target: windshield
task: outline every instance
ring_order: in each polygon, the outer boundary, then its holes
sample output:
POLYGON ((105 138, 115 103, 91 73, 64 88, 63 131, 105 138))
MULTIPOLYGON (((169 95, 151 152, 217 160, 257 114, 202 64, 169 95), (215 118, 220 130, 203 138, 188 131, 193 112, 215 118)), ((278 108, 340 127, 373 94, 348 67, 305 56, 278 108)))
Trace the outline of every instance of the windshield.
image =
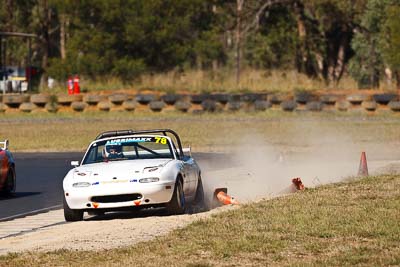
POLYGON ((86 155, 82 164, 88 164, 109 161, 129 160, 144 159, 155 159, 166 158, 173 159, 174 157, 173 150, 169 141, 165 136, 155 136, 151 137, 145 136, 136 136, 123 138, 118 137, 114 139, 105 140, 93 143, 86 155))

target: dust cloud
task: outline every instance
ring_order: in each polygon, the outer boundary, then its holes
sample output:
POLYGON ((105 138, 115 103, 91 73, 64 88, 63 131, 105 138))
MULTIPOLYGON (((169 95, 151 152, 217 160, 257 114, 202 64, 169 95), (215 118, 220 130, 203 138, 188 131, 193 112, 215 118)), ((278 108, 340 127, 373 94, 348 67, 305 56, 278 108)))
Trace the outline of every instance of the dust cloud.
POLYGON ((234 196, 239 202, 247 202, 275 196, 290 192, 293 187, 291 179, 299 176, 307 188, 340 181, 348 177, 357 175, 361 151, 366 150, 365 144, 355 142, 351 137, 335 132, 330 133, 314 131, 296 131, 299 129, 293 128, 293 132, 283 134, 279 142, 271 143, 263 134, 254 134, 238 137, 238 142, 226 156, 226 161, 231 162, 231 166, 220 170, 210 170, 206 167, 203 171, 203 183, 209 199, 217 187, 228 187, 228 194, 234 196))

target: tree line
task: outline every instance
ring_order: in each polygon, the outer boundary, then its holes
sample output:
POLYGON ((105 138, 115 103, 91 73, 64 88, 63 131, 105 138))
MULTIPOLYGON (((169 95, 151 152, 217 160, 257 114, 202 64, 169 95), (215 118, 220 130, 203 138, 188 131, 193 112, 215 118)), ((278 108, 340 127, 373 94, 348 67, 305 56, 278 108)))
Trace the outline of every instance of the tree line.
MULTIPOLYGON (((238 85, 240 81, 240 73, 243 68, 266 69, 294 69, 313 78, 325 81, 333 89, 344 75, 349 75, 357 81, 360 87, 378 87, 382 81, 400 89, 400 0, 168 0, 3 0, 0 10, 0 31, 33 33, 38 36, 32 42, 32 61, 42 69, 42 83, 49 76, 64 81, 70 74, 78 73, 94 80, 110 77, 117 77, 127 82, 137 79, 141 74, 165 72, 171 70, 184 71, 190 69, 213 71, 223 68, 235 71, 238 85)), ((6 61, 8 65, 26 65, 26 47, 22 38, 2 38, 7 46, 6 61)))

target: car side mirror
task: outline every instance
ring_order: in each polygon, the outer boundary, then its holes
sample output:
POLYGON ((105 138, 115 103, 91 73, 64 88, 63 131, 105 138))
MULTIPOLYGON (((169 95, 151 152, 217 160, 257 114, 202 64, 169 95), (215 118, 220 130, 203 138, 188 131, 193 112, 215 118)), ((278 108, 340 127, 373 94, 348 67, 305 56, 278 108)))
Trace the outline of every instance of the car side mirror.
POLYGON ((7 140, 3 141, 5 142, 0 142, 1 145, 2 143, 3 147, 2 149, 4 150, 8 150, 9 145, 9 141, 7 140))
POLYGON ((189 146, 190 147, 183 148, 182 151, 186 156, 186 154, 191 157, 192 157, 191 151, 191 147, 189 146))
POLYGON ((77 167, 78 165, 79 167, 79 161, 71 161, 71 166, 77 167))

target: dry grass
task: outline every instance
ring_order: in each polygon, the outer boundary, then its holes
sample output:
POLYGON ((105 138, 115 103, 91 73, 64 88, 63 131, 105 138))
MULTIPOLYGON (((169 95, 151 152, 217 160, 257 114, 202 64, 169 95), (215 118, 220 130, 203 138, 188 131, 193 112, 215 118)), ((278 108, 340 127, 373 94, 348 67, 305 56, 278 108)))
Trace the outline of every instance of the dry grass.
MULTIPOLYGON (((147 89, 158 90, 168 92, 188 92, 195 93, 226 92, 230 93, 243 92, 263 92, 267 91, 280 92, 292 92, 298 90, 321 90, 327 87, 325 82, 315 79, 310 78, 294 70, 264 70, 246 69, 242 71, 240 84, 236 85, 236 78, 234 70, 222 69, 216 72, 210 71, 201 71, 189 70, 184 72, 172 71, 166 73, 144 74, 136 82, 125 84, 117 78, 108 78, 96 81, 86 80, 82 76, 81 81, 81 88, 85 91, 114 90, 123 89, 137 89, 135 90, 147 89)), ((350 77, 344 76, 336 89, 357 89, 357 83, 350 77)), ((66 92, 66 85, 59 85, 52 89, 44 89, 41 91, 54 92, 66 92)))
MULTIPOLYGON (((0 258, 0 266, 128 266, 132 265, 157 266, 296 266, 310 265, 347 266, 353 265, 368 266, 400 266, 400 229, 397 222, 400 217, 400 176, 381 176, 321 187, 285 197, 242 206, 242 209, 233 210, 193 224, 163 237, 127 248, 97 252, 87 251, 60 251, 45 253, 12 254, 0 258)), ((101 131, 127 128, 140 129, 169 127, 180 133, 186 145, 191 144, 194 151, 224 150, 241 140, 240 135, 250 133, 257 134, 264 143, 288 147, 301 144, 306 147, 307 143, 302 143, 305 136, 347 136, 365 145, 373 143, 382 148, 399 146, 398 135, 400 128, 398 117, 381 115, 372 117, 348 114, 340 115, 327 113, 307 114, 269 111, 261 113, 235 113, 194 115, 177 113, 141 114, 122 112, 74 114, 70 113, 50 114, 5 114, 0 118, 0 136, 10 138, 12 151, 77 151, 84 150, 90 141, 101 131)))
POLYGON ((308 144, 302 144, 302 138, 307 137, 320 138, 336 138, 336 136, 345 136, 365 144, 374 143, 398 146, 398 134, 400 130, 400 122, 397 115, 387 116, 383 115, 371 117, 347 114, 339 115, 324 113, 312 114, 292 113, 270 110, 262 113, 227 113, 198 115, 177 113, 154 113, 138 114, 126 112, 119 112, 101 113, 95 112, 46 114, 8 114, 0 115, 0 139, 10 139, 10 146, 12 151, 84 151, 89 143, 102 131, 122 129, 139 129, 170 128, 175 130, 180 134, 185 146, 191 145, 194 151, 229 151, 233 145, 244 141, 242 136, 258 136, 259 141, 267 144, 278 145, 288 147, 308 144))
POLYGON ((229 211, 194 223, 183 229, 176 230, 169 235, 125 249, 117 249, 98 252, 72 251, 60 251, 45 253, 12 254, 5 257, 0 257, 1 266, 33 266, 37 265, 48 266, 132 266, 279 266, 396 266, 400 265, 400 229, 397 224, 400 214, 400 176, 381 176, 379 177, 370 177, 350 182, 330 185, 275 199, 262 201, 256 204, 243 205, 242 208, 229 211))
MULTIPOLYGON (((295 90, 320 90, 326 88, 326 84, 322 81, 310 78, 305 75, 292 70, 283 71, 281 70, 261 70, 247 69, 242 71, 240 84, 236 85, 236 77, 234 71, 223 70, 216 72, 194 71, 188 71, 181 73, 174 71, 164 74, 146 75, 142 76, 141 82, 134 86, 141 88, 157 88, 166 90, 179 91, 206 92, 248 92, 246 91, 259 92, 271 91, 280 92, 292 92, 295 90)), ((337 89, 353 89, 357 88, 357 84, 350 77, 344 77, 339 84, 337 89)))
MULTIPOLYGON (((128 85, 123 83, 119 78, 114 77, 103 79, 99 79, 96 81, 85 79, 85 77, 80 77, 80 84, 81 92, 85 93, 91 91, 93 92, 98 91, 110 91, 124 89, 132 87, 132 85, 128 85)), ((40 92, 53 94, 60 93, 67 93, 67 83, 57 82, 53 85, 53 88, 40 88, 40 92)))

